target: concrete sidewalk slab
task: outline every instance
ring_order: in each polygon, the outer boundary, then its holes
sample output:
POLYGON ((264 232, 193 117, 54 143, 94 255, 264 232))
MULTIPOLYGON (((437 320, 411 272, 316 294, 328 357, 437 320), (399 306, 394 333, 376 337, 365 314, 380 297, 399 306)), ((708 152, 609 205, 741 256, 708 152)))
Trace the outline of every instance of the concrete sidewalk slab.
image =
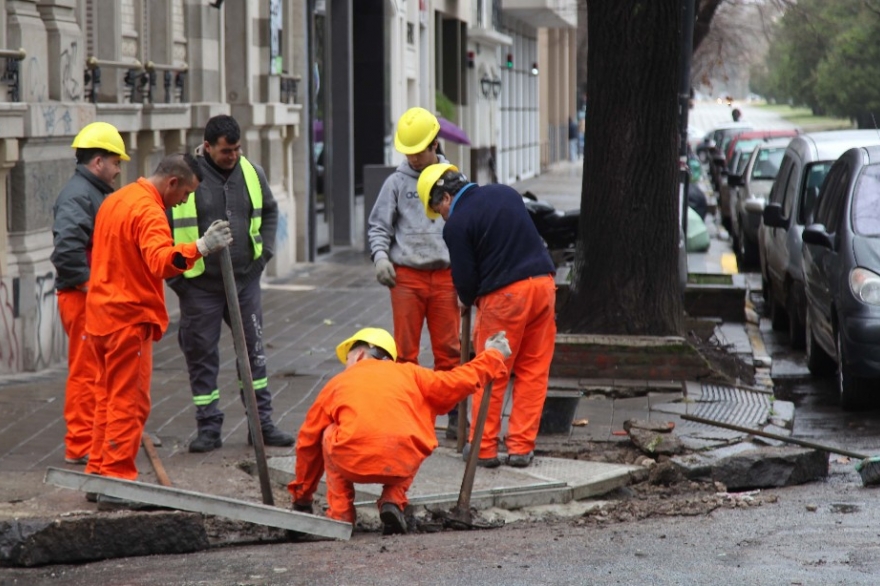
MULTIPOLYGON (((571 501, 602 495, 641 479, 648 473, 642 466, 625 465, 537 456, 530 467, 521 469, 504 466, 493 469, 477 468, 471 500, 472 507, 479 509, 498 507, 510 509, 549 504, 563 504, 571 501)), ((460 454, 449 448, 439 447, 424 461, 408 493, 411 503, 417 506, 438 506, 448 509, 457 503, 465 470, 465 463, 460 454)), ((276 481, 285 484, 294 477, 295 456, 269 459, 270 476, 276 481)), ((356 506, 360 508, 375 509, 375 502, 381 494, 382 485, 356 485, 356 506)), ((323 480, 318 493, 324 494, 323 480)))

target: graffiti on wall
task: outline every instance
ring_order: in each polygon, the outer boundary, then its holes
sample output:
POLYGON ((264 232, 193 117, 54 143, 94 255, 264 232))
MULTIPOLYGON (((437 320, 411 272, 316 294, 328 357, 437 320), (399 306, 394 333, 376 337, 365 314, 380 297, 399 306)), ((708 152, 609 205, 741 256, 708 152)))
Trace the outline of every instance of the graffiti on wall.
POLYGON ((61 79, 62 101, 76 101, 80 99, 81 95, 81 84, 77 74, 77 67, 78 43, 74 40, 61 54, 61 79))
POLYGON ((47 80, 41 63, 37 56, 31 56, 27 62, 27 68, 22 72, 27 72, 28 77, 26 97, 25 101, 32 102, 44 102, 48 97, 48 92, 45 80, 47 80))
POLYGON ((37 275, 35 282, 35 295, 36 299, 35 318, 35 351, 33 369, 38 370, 46 368, 58 361, 65 355, 66 339, 57 308, 57 300, 55 292, 55 273, 50 271, 43 275, 37 275))
POLYGON ((8 279, 0 279, 0 371, 7 373, 19 372, 21 368, 21 355, 19 335, 16 329, 16 323, 14 311, 14 297, 12 288, 8 279))

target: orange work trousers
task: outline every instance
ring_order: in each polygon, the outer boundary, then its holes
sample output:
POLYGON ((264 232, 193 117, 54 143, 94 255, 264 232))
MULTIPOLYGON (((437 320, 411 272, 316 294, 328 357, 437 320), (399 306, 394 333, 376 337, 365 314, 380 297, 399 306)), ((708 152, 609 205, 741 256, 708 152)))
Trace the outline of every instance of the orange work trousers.
MULTIPOLYGON (((330 518, 354 524, 356 520, 356 513, 354 505, 355 491, 354 484, 383 484, 383 489, 377 504, 379 510, 385 502, 394 503, 404 510, 408 503, 407 492, 418 470, 418 465, 412 475, 408 477, 361 474, 348 469, 345 463, 335 458, 332 448, 332 441, 337 425, 332 424, 325 429, 322 440, 325 471, 326 495, 328 506, 326 514, 330 518)), ((385 457, 394 457, 392 453, 385 457)))
POLYGON ((390 289, 394 329, 394 336, 398 351, 398 361, 418 364, 422 328, 426 320, 434 359, 434 370, 441 371, 450 370, 460 364, 460 311, 458 307, 457 294, 452 281, 451 269, 421 270, 395 265, 396 286, 390 289))
MULTIPOLYGON (((552 276, 541 276, 518 281, 478 298, 474 330, 475 352, 484 350, 487 338, 504 329, 512 352, 506 363, 509 373, 494 380, 490 403, 479 453, 479 458, 491 458, 497 456, 504 398, 510 375, 514 375, 512 402, 505 442, 509 454, 521 455, 531 452, 534 447, 547 390, 550 366, 554 351, 556 330, 555 313, 556 286, 552 276)), ((483 397, 483 393, 474 393, 472 405, 472 422, 476 420, 483 397)), ((473 428, 469 439, 473 443, 473 428)))
POLYGON ((92 444, 86 473, 131 480, 135 480, 138 475, 135 461, 138 453, 145 424, 151 409, 150 389, 152 366, 153 324, 142 323, 124 327, 106 336, 92 336, 92 346, 99 365, 100 374, 96 388, 96 405, 92 444))
POLYGON ((95 407, 95 389, 98 369, 88 336, 85 331, 85 314, 86 292, 75 289, 66 289, 58 292, 57 299, 61 322, 69 340, 68 347, 68 374, 65 393, 64 416, 66 424, 65 447, 65 459, 79 459, 89 454, 92 441, 92 431, 95 407))

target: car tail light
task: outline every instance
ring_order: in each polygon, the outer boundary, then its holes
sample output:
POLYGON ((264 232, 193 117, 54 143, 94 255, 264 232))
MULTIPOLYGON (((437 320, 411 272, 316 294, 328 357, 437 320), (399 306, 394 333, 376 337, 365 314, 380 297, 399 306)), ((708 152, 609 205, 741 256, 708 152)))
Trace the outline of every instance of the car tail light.
POLYGON ((850 274, 850 287, 856 297, 866 303, 873 305, 880 305, 880 275, 863 268, 854 268, 850 274))

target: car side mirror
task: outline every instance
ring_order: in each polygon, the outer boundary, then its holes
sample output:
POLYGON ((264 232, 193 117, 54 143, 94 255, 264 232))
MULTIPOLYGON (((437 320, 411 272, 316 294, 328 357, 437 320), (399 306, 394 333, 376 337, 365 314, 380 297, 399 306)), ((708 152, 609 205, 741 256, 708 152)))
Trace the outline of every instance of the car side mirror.
POLYGON ((727 179, 729 187, 739 187, 744 185, 743 176, 741 175, 729 174, 727 179))
POLYGON ((788 228, 789 221, 782 216, 782 208, 780 203, 770 203, 763 209, 763 221, 765 226, 777 228, 788 228))
POLYGON ((820 246, 834 251, 834 242, 832 236, 828 234, 824 225, 822 224, 813 224, 804 228, 802 236, 803 243, 820 246))

